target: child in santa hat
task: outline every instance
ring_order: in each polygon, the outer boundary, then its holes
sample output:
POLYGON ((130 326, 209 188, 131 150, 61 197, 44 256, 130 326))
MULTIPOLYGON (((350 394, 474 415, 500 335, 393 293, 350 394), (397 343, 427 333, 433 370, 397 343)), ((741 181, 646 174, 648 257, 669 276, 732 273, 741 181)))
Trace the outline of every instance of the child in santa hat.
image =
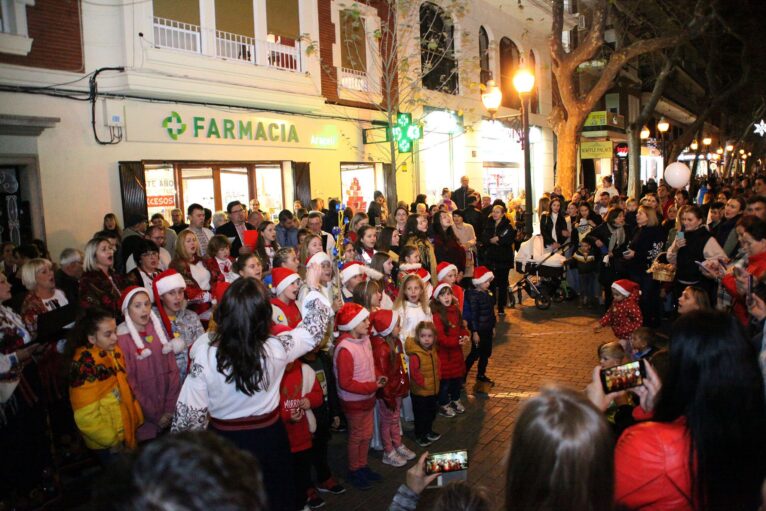
POLYGON ((614 282, 611 287, 613 298, 613 303, 602 318, 594 324, 594 332, 599 332, 604 326, 610 326, 623 347, 626 353, 632 353, 631 338, 634 332, 641 327, 643 322, 642 313, 639 305, 640 291, 640 285, 628 279, 621 279, 614 282))
POLYGON ((463 316, 471 333, 471 339, 472 343, 471 350, 465 361, 466 367, 466 378, 474 362, 478 359, 477 381, 490 384, 494 383, 486 374, 486 369, 492 354, 492 345, 495 332, 496 319, 494 311, 495 300, 489 290, 494 274, 487 268, 483 266, 475 268, 472 281, 474 288, 466 291, 463 316))
POLYGON ((441 370, 440 379, 440 388, 438 400, 440 416, 451 417, 464 413, 465 409, 460 400, 461 387, 465 373, 465 364, 462 347, 469 339, 469 332, 463 325, 462 313, 453 294, 451 285, 446 282, 441 282, 434 291, 430 306, 433 316, 433 320, 437 333, 437 352, 439 357, 441 370))
POLYGON ((184 293, 186 285, 182 276, 172 268, 159 274, 155 279, 152 286, 154 303, 156 308, 156 314, 160 317, 167 339, 180 339, 184 344, 185 348, 177 352, 175 356, 182 384, 188 373, 189 361, 189 351, 193 343, 205 332, 198 315, 194 312, 186 308, 186 301, 184 293))
POLYGON ((422 268, 420 257, 420 253, 416 247, 412 245, 406 245, 401 248, 399 256, 400 262, 398 269, 397 280, 397 284, 399 287, 406 276, 422 268))
POLYGON ((348 453, 349 473, 347 479, 351 484, 360 489, 369 489, 371 482, 379 481, 382 477, 370 469, 367 462, 367 455, 373 431, 373 409, 375 405, 375 396, 378 389, 386 385, 387 377, 376 375, 373 353, 368 334, 369 326, 369 313, 363 306, 353 303, 345 303, 336 315, 336 327, 341 333, 334 352, 334 368, 341 407, 347 418, 349 434, 348 441, 348 453))
POLYGON ((180 389, 180 375, 174 355, 185 349, 185 343, 180 339, 168 340, 160 320, 153 312, 151 306, 151 298, 147 289, 131 285, 123 291, 120 304, 125 321, 117 327, 118 344, 124 355, 128 381, 144 413, 144 422, 137 432, 137 441, 150 440, 170 426, 180 389))
POLYGON ((357 285, 365 281, 369 277, 375 280, 382 278, 382 274, 372 269, 357 261, 353 261, 344 264, 340 271, 340 275, 342 286, 341 292, 345 303, 353 301, 353 292, 357 285))
POLYGON ((462 287, 457 284, 458 278, 458 268, 453 263, 442 262, 437 265, 437 279, 440 284, 445 283, 449 284, 455 299, 456 299, 459 310, 462 311, 464 304, 464 291, 462 287))
POLYGON ((293 329, 301 322, 301 315, 296 302, 297 297, 300 286, 300 276, 295 272, 286 268, 274 268, 272 271, 272 290, 275 295, 271 300, 272 308, 272 323, 276 325, 283 325, 293 329))
POLYGON ((383 463, 397 467, 405 465, 409 460, 415 459, 415 454, 402 443, 399 417, 403 398, 409 394, 409 378, 404 349, 399 338, 399 316, 395 311, 380 309, 371 314, 372 332, 371 341, 375 362, 376 374, 382 375, 387 378, 387 384, 377 392, 377 408, 379 429, 384 452, 383 463))

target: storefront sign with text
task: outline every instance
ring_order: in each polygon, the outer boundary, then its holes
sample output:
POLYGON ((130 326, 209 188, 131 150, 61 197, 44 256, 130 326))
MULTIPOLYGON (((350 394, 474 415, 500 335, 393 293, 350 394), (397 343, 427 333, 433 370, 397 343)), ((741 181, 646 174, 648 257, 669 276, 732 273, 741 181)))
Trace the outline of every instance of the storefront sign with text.
POLYGON ((583 159, 591 159, 612 158, 613 145, 611 141, 582 141, 580 145, 580 157, 583 159))

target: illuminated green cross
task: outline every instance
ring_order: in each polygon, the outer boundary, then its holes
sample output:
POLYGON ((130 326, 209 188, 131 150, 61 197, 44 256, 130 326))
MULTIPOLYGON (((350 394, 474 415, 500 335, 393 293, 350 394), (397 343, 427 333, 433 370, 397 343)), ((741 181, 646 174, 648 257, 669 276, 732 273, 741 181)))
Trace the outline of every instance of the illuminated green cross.
POLYGON ((187 127, 185 123, 182 122, 180 115, 176 112, 172 111, 170 116, 164 119, 162 125, 167 131, 170 137, 174 140, 178 140, 178 136, 184 133, 187 127))
POLYGON ((396 120, 396 124, 391 127, 392 138, 396 141, 399 152, 404 153, 408 153, 412 151, 412 141, 422 138, 422 131, 419 125, 412 123, 412 117, 410 113, 406 113, 398 112, 396 120))

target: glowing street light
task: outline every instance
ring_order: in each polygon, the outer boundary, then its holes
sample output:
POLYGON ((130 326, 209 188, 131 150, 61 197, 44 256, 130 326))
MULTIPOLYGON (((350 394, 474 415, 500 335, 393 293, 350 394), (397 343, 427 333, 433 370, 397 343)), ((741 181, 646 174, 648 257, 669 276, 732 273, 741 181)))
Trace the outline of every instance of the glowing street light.
POLYGON ((658 123, 657 125, 657 129, 663 134, 668 131, 669 127, 670 127, 669 122, 664 118, 666 117, 662 117, 658 123))
POLYGON ((725 150, 728 152, 732 152, 734 148, 734 146, 730 144, 728 144, 727 146, 726 144, 725 150))
POLYGON ((649 138, 650 134, 650 130, 649 130, 648 126, 644 125, 640 133, 640 138, 641 140, 645 140, 649 138))
POLYGON ((502 92, 494 80, 489 80, 486 85, 486 92, 481 95, 482 102, 484 106, 489 112, 491 116, 494 116, 501 104, 502 100, 502 92))
POLYGON ((703 145, 707 146, 711 145, 712 141, 713 140, 709 137, 704 137, 702 141, 703 145))
POLYGON ((529 97, 534 88, 535 82, 535 77, 532 71, 525 66, 521 66, 514 76, 512 82, 519 95, 521 102, 521 112, 522 116, 524 163, 525 181, 525 230, 527 235, 531 236, 533 228, 533 213, 532 192, 531 163, 529 141, 529 97))
POLYGON ((691 150, 696 152, 699 147, 699 145, 696 139, 692 141, 692 142, 690 145, 691 150))

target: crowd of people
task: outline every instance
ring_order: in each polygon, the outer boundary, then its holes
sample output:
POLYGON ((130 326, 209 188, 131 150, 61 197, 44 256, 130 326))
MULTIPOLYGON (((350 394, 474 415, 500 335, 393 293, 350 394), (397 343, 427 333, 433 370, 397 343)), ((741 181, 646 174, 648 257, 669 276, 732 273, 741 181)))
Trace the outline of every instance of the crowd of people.
MULTIPOLYGON (((251 489, 232 490, 247 509, 299 510, 324 506, 323 493, 346 493, 327 461, 331 435, 346 435, 347 468, 342 481, 364 491, 382 480, 367 459, 370 446, 382 450, 382 463, 401 468, 419 457, 402 434, 401 421, 414 422, 414 443, 424 449, 442 438, 434 426, 437 414, 447 420, 467 411, 461 397, 474 364, 477 386, 493 386, 489 373, 496 324, 504 317, 515 250, 526 237, 520 200, 508 204, 474 192, 465 176, 457 190, 445 189, 438 204, 428 206, 423 195, 393 208, 379 191, 365 213, 319 198, 280 212, 273 223, 254 200, 247 205, 235 200, 215 214, 197 203, 164 216, 127 215, 124 229, 111 212, 83 250, 64 249, 55 265, 43 243, 3 244, 0 274, 0 451, 21 464, 0 464, 0 500, 19 509, 34 508, 58 495, 57 467, 62 458, 80 453, 114 470, 147 471, 170 450, 193 452, 232 444, 248 454, 233 455, 228 447, 199 456, 261 466, 261 477, 251 489), (212 431, 213 436, 185 432, 212 431)), ((763 327, 766 320, 766 191, 764 180, 706 180, 695 205, 686 191, 648 182, 640 198, 622 197, 608 176, 593 194, 582 188, 566 200, 558 187, 541 198, 535 213, 546 251, 563 251, 568 261, 565 285, 584 307, 600 307, 604 315, 594 328, 611 327, 617 340, 603 345, 586 395, 551 387, 527 404, 515 429, 507 474, 506 509, 756 509, 766 468, 766 454, 758 433, 765 424, 763 327), (604 394, 599 371, 642 359, 647 372, 639 388, 604 394)), ((420 492, 432 481, 421 455, 392 501, 391 510, 414 509, 420 492)), ((465 509, 454 502, 474 502, 474 509, 490 509, 483 490, 459 482, 441 490, 439 509, 465 509)), ((130 500, 129 490, 159 484, 132 476, 111 482, 114 494, 130 500)), ((181 500, 175 489, 158 490, 154 494, 181 500)), ((205 473, 213 483, 223 475, 205 473)))

